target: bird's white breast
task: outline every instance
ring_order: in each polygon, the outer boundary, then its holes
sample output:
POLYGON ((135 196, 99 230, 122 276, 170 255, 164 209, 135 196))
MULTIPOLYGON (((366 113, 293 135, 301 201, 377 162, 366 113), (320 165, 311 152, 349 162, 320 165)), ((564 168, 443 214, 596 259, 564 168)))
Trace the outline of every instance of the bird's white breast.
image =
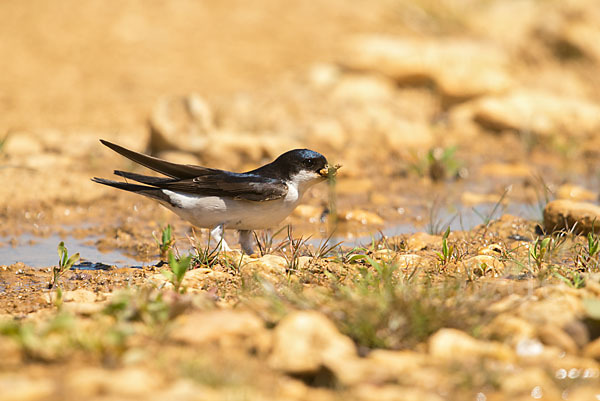
POLYGON ((163 202, 164 205, 182 218, 189 221, 195 226, 203 228, 212 228, 221 224, 226 228, 245 230, 263 229, 276 226, 290 214, 300 201, 305 188, 293 181, 287 182, 288 190, 286 196, 280 199, 265 201, 255 201, 239 200, 227 197, 193 195, 167 190, 162 190, 171 200, 172 205, 163 202))

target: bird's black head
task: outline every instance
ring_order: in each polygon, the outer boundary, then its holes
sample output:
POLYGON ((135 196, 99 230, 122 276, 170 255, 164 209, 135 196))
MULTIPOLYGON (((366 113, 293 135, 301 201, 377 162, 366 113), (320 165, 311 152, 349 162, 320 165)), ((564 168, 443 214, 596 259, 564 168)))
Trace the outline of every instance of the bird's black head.
POLYGON ((313 173, 314 177, 319 178, 315 175, 325 178, 327 177, 320 172, 328 165, 326 158, 318 152, 306 149, 295 149, 282 154, 273 162, 254 171, 264 175, 271 176, 275 178, 290 179, 299 174, 304 173, 308 174, 313 173))

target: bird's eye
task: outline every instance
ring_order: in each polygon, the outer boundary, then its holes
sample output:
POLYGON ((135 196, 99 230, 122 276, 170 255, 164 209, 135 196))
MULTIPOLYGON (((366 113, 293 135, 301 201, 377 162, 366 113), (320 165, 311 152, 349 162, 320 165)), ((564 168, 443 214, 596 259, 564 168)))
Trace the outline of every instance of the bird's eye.
POLYGON ((308 167, 312 167, 314 164, 314 159, 306 159, 304 162, 304 164, 308 167))

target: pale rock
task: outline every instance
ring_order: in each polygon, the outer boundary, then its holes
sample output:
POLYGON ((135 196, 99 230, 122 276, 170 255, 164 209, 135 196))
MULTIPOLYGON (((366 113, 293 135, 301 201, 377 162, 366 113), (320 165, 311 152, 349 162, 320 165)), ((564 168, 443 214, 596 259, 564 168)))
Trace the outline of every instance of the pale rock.
POLYGON ((284 278, 288 267, 288 263, 284 257, 276 255, 265 255, 258 259, 251 260, 240 267, 240 273, 244 279, 250 279, 256 276, 256 277, 270 281, 278 281, 283 278, 284 278))
MULTIPOLYGON (((466 192, 461 193, 461 203, 465 205, 472 206, 483 204, 495 204, 501 199, 501 195, 493 194, 484 194, 476 193, 468 191, 464 191, 466 192)), ((508 203, 508 199, 503 199, 502 204, 508 203)))
POLYGON ((356 352, 355 345, 351 339, 341 334, 332 322, 326 317, 320 313, 312 311, 293 312, 281 320, 274 330, 272 352, 269 358, 269 365, 273 368, 291 374, 305 374, 316 373, 324 366, 333 372, 338 380, 347 383, 357 380, 362 374, 362 366, 356 352))
POLYGON ((367 193, 373 189, 374 185, 373 180, 364 178, 354 179, 344 177, 337 180, 336 187, 336 193, 345 195, 348 194, 362 194, 367 193))
POLYGON ((555 286, 541 287, 533 291, 533 296, 529 297, 512 310, 516 315, 521 317, 536 325, 541 325, 549 323, 559 327, 564 327, 573 321, 579 319, 584 313, 584 308, 579 295, 569 293, 567 285, 559 285, 555 286))
POLYGON ((223 309, 182 315, 177 318, 174 323, 174 327, 170 334, 170 338, 176 341, 196 346, 211 342, 227 342, 233 344, 242 342, 242 339, 252 338, 257 339, 264 336, 266 332, 263 321, 251 312, 223 309))
POLYGON ((85 368, 76 370, 67 376, 65 386, 71 393, 78 394, 81 398, 86 398, 104 394, 108 394, 123 397, 144 397, 148 396, 158 389, 162 387, 162 381, 161 377, 144 369, 135 367, 114 370, 110 370, 98 368, 85 368))
POLYGON ((395 401, 399 400, 406 401, 443 401, 444 399, 433 392, 429 392, 420 388, 415 387, 411 387, 389 384, 378 386, 371 384, 362 384, 353 389, 353 399, 361 401, 395 401))
POLYGON ((510 347, 504 344, 497 342, 488 342, 478 340, 459 330, 446 328, 439 330, 429 338, 429 353, 432 357, 449 361, 465 359, 477 359, 481 358, 492 359, 511 363, 516 360, 516 355, 510 347))
POLYGON ((308 73, 308 79, 311 84, 317 89, 322 89, 329 88, 335 84, 339 79, 341 74, 339 67, 332 64, 319 63, 312 66, 311 67, 308 73))
POLYGON ((466 269, 472 272, 476 275, 480 276, 484 276, 490 272, 493 276, 499 276, 497 275, 504 271, 505 267, 504 263, 499 260, 495 257, 488 255, 478 255, 467 259, 462 262, 466 269))
POLYGON ((323 209, 324 208, 306 204, 301 204, 296 207, 292 213, 293 215, 311 223, 318 223, 323 213, 323 209))
POLYGON ((553 232, 562 230, 569 231, 573 230, 577 233, 586 234, 593 231, 597 233, 600 232, 600 206, 590 203, 567 200, 555 200, 548 203, 544 209, 544 227, 546 231, 553 232))
POLYGON ((521 342, 524 341, 535 338, 536 332, 536 328, 526 320, 506 312, 495 316, 493 320, 485 326, 482 330, 483 335, 488 338, 495 338, 500 340, 504 343, 515 346, 521 342))
POLYGON ((55 392, 55 385, 50 379, 40 378, 28 378, 21 374, 19 375, 12 373, 0 375, 0 390, 1 388, 0 399, 3 401, 39 401, 50 399, 55 392))
POLYGON ((64 310, 74 314, 89 316, 99 313, 106 307, 106 303, 102 302, 69 302, 62 305, 64 310))
POLYGON ((63 302, 87 302, 89 303, 97 301, 97 295, 93 292, 88 290, 82 289, 78 289, 73 291, 63 291, 63 302))
POLYGON ((423 265, 426 261, 424 257, 419 255, 413 254, 397 254, 394 259, 394 263, 401 269, 414 269, 423 265))
MULTIPOLYGON (((232 277, 227 273, 207 268, 199 268, 187 271, 184 277, 182 284, 183 287, 193 291, 200 290, 207 285, 215 283, 222 280, 226 280, 232 277)), ((150 276, 150 281, 162 286, 172 287, 168 279, 163 274, 160 273, 150 276)), ((237 262, 241 259, 235 256, 231 258, 237 262)))
MULTIPOLYGON (((480 174, 487 176, 505 177, 516 178, 525 178, 531 176, 532 170, 528 165, 519 163, 510 164, 506 163, 488 163, 481 166, 480 170, 480 174)), ((497 197, 494 203, 498 201, 499 197, 497 197)))
POLYGON ((171 150, 186 150, 194 153, 199 152, 206 148, 207 143, 206 134, 214 129, 214 122, 211 108, 203 98, 196 94, 191 94, 186 96, 166 96, 158 100, 153 110, 150 120, 150 128, 151 132, 150 147, 155 152, 171 150))
POLYGON ((589 343, 584 347, 583 352, 583 356, 590 358, 597 359, 595 360, 600 360, 600 338, 598 338, 593 341, 589 343))
POLYGON ((347 101, 364 102, 383 101, 390 100, 393 96, 395 91, 395 87, 393 82, 386 78, 372 75, 353 75, 343 76, 338 82, 333 90, 332 95, 333 100, 340 102, 349 102, 347 101))
POLYGON ((376 370, 382 372, 391 380, 396 380, 402 377, 409 375, 416 370, 426 365, 428 361, 428 356, 425 354, 412 351, 397 351, 378 349, 368 354, 368 355, 364 360, 365 364, 375 366, 376 370))
POLYGON ((426 149, 430 147, 434 144, 435 140, 434 134, 431 125, 425 123, 421 121, 412 121, 401 119, 395 119, 390 126, 385 129, 383 133, 387 149, 394 151, 399 154, 403 154, 412 148, 426 149))
POLYGON ((413 251, 418 251, 438 246, 441 242, 441 237, 428 234, 424 232, 419 232, 410 236, 407 241, 407 246, 409 250, 413 251))
POLYGON ((6 141, 1 150, 10 156, 21 157, 33 155, 38 155, 43 152, 43 145, 37 137, 31 133, 27 132, 18 132, 9 132, 6 141))
POLYGON ((563 184, 557 189, 556 194, 557 199, 563 199, 577 201, 593 201, 599 198, 597 194, 582 187, 576 185, 570 184, 563 184))
POLYGON ((512 81, 506 70, 509 61, 507 56, 498 48, 489 43, 457 38, 439 39, 415 39, 378 35, 364 35, 355 38, 347 44, 341 63, 352 69, 366 71, 374 71, 394 79, 400 83, 408 84, 434 82, 445 96, 451 99, 464 99, 484 94, 501 92, 512 85, 512 81))
POLYGON ((347 142, 347 137, 343 127, 338 121, 332 118, 327 119, 323 118, 312 122, 308 129, 307 137, 312 143, 316 143, 324 145, 336 150, 342 148, 347 142))
POLYGON ((153 392, 152 394, 147 396, 146 400, 151 401, 163 401, 167 400, 188 401, 218 401, 223 400, 224 395, 217 390, 206 385, 202 385, 190 379, 183 378, 179 378, 172 384, 153 392))
POLYGON ((477 253, 480 255, 496 256, 497 257, 501 256, 505 251, 501 244, 491 244, 484 247, 478 249, 477 253))
POLYGON ((513 130, 519 132, 528 132, 541 136, 550 136, 560 133, 574 137, 580 137, 595 134, 600 130, 600 105, 581 99, 562 96, 547 92, 527 90, 519 90, 503 95, 483 98, 475 103, 474 120, 484 127, 496 130, 513 130))
POLYGON ((377 260, 388 263, 391 262, 395 261, 395 259, 398 255, 398 253, 390 249, 382 249, 375 251, 373 255, 374 259, 377 260))
POLYGON ((384 220, 375 213, 360 209, 353 209, 348 211, 343 211, 337 214, 339 219, 349 221, 356 222, 360 223, 364 225, 384 225, 384 220))
POLYGON ((538 328, 537 332, 538 336, 543 343, 547 345, 554 346, 570 354, 575 354, 579 351, 577 345, 573 339, 559 327, 551 324, 547 324, 538 328))
POLYGON ((500 387, 505 397, 515 397, 523 395, 530 399, 540 399, 561 400, 560 392, 552 380, 542 368, 527 368, 511 374, 509 374, 505 377, 500 379, 500 387))

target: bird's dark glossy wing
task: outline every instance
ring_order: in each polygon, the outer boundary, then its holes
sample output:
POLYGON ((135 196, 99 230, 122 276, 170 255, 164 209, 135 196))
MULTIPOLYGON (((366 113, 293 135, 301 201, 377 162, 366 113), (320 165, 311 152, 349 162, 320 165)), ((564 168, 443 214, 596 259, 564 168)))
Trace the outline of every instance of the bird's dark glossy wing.
POLYGON ((153 170, 174 178, 185 179, 190 179, 203 174, 218 173, 222 171, 200 166, 188 165, 174 163, 130 150, 115 144, 101 139, 100 142, 116 152, 135 162, 153 170))
POLYGON ((279 199, 285 196, 288 191, 288 185, 283 181, 278 179, 265 177, 254 174, 244 173, 234 173, 222 171, 218 174, 209 174, 203 175, 190 179, 158 183, 152 184, 157 187, 180 192, 208 196, 228 196, 233 198, 254 201, 263 201, 279 199))

